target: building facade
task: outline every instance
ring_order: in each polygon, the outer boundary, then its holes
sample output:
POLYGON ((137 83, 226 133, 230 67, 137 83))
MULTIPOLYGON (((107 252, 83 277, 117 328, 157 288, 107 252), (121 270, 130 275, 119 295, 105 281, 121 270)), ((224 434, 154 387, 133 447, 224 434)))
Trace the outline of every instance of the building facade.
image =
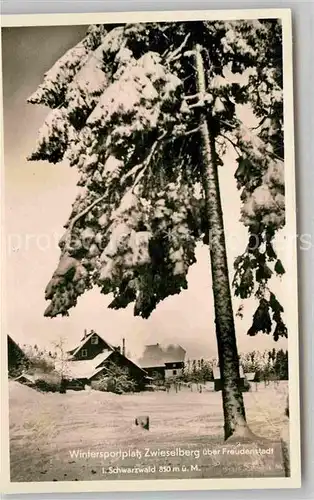
POLYGON ((130 378, 134 381, 137 388, 142 389, 147 382, 147 372, 135 362, 125 355, 125 345, 123 340, 122 348, 114 346, 105 340, 95 331, 91 330, 89 334, 85 331, 83 337, 78 345, 67 352, 67 357, 66 361, 55 365, 56 369, 62 372, 63 377, 69 381, 69 387, 73 381, 79 381, 84 385, 90 385, 92 381, 96 381, 110 373, 110 367, 114 366, 126 370, 130 378))
POLYGON ((173 345, 173 344, 163 347, 158 343, 157 344, 145 346, 145 349, 142 357, 138 361, 139 365, 147 372, 149 376, 155 379, 161 379, 165 380, 182 375, 184 368, 186 351, 179 345, 173 345))

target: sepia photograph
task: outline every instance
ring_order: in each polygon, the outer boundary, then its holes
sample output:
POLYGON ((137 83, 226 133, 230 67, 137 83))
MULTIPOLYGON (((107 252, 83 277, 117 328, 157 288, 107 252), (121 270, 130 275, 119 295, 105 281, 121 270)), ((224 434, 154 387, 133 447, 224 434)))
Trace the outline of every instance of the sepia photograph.
POLYGON ((84 15, 6 16, 1 31, 3 114, 2 201, 4 226, 3 237, 2 375, 7 403, 7 446, 2 451, 7 463, 6 489, 13 491, 99 491, 162 489, 290 488, 300 486, 298 320, 296 241, 305 248, 310 243, 296 232, 293 134, 292 63, 290 10, 258 11, 84 15))

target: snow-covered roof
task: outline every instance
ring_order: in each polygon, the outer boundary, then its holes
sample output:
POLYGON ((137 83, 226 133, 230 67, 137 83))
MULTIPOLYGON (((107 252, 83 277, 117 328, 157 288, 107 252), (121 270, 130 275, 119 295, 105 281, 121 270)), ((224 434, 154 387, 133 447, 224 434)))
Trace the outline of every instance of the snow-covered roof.
POLYGON ((90 332, 85 338, 81 339, 79 344, 76 343, 75 345, 72 344, 71 348, 67 350, 67 353, 71 354, 75 354, 73 353, 78 351, 77 350, 83 347, 87 341, 92 336, 90 332))
POLYGON ((97 332, 91 331, 86 337, 81 340, 78 346, 76 346, 70 350, 66 351, 70 354, 74 356, 75 356, 88 341, 92 336, 96 335, 107 344, 107 345, 112 352, 113 350, 114 352, 115 348, 101 337, 97 332))
POLYGON ((71 378, 90 378, 103 368, 99 366, 114 352, 118 353, 143 372, 146 372, 139 363, 121 353, 120 351, 105 340, 96 332, 92 330, 89 334, 84 337, 76 347, 71 350, 67 351, 68 356, 69 356, 65 364, 57 361, 55 365, 56 370, 60 372, 63 371, 65 375, 71 378), (108 348, 103 351, 90 360, 82 359, 77 360, 73 359, 75 356, 89 340, 93 335, 97 335, 106 344, 108 348))
POLYGON ((63 371, 64 375, 69 378, 85 378, 89 379, 97 373, 103 368, 98 366, 104 361, 112 354, 112 350, 105 350, 99 354, 94 358, 90 360, 84 360, 68 361, 65 363, 60 362, 56 362, 55 369, 60 372, 63 371))
POLYGON ((144 352, 142 357, 138 361, 141 367, 146 368, 160 367, 165 365, 165 363, 170 363, 183 362, 185 358, 186 351, 178 344, 171 344, 165 347, 163 347, 157 343, 158 344, 152 345, 147 345, 144 352))
POLYGON ((18 380, 24 379, 32 383, 36 382, 35 381, 35 377, 31 375, 27 374, 22 374, 14 379, 16 380, 14 381, 20 381, 18 380))
POLYGON ((143 368, 141 369, 150 368, 165 368, 165 363, 161 362, 146 360, 144 360, 143 364, 143 368))
POLYGON ((99 354, 91 360, 93 362, 94 368, 98 368, 99 365, 109 357, 112 352, 111 350, 105 350, 99 354))
POLYGON ((142 366, 138 363, 138 361, 124 355, 125 358, 142 371, 146 372, 145 371, 142 366))
POLYGON ((169 344, 164 350, 165 354, 164 361, 165 363, 176 362, 180 362, 184 361, 186 352, 179 344, 169 344))
POLYGON ((27 357, 25 352, 24 351, 17 342, 16 343, 10 335, 7 335, 8 344, 18 351, 19 351, 20 355, 24 357, 27 357))
POLYGON ((100 371, 100 369, 95 369, 95 367, 88 361, 82 361, 78 362, 73 362, 68 366, 66 367, 65 374, 66 379, 67 378, 80 379, 89 379, 94 375, 100 371))

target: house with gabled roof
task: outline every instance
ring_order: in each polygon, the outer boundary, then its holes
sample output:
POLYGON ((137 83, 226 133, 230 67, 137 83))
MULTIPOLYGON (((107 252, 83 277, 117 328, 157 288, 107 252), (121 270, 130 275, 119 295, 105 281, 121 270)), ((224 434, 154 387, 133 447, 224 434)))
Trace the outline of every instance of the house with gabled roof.
POLYGON ((155 376, 158 374, 161 378, 166 379, 182 375, 184 368, 186 351, 179 345, 171 344, 165 347, 163 347, 158 343, 151 345, 146 345, 143 355, 138 361, 139 365, 151 376, 155 376))
POLYGON ((85 329, 83 338, 80 340, 79 344, 75 345, 74 348, 68 351, 69 359, 78 360, 90 360, 95 358, 99 354, 105 351, 113 351, 119 349, 110 344, 106 341, 98 334, 92 329, 89 334, 85 329))
POLYGON ((138 388, 143 387, 146 383, 148 378, 147 373, 142 367, 125 355, 125 344, 124 339, 122 347, 113 346, 92 329, 89 334, 85 331, 83 337, 78 344, 68 351, 66 361, 56 362, 56 370, 62 372, 65 378, 71 381, 79 381, 84 385, 90 385, 92 381, 96 380, 106 375, 112 364, 122 368, 127 369, 129 376, 135 381, 138 388))
POLYGON ((29 367, 29 360, 25 352, 21 348, 13 339, 10 335, 7 335, 7 346, 8 366, 8 370, 9 376, 17 376, 23 372, 23 371, 29 367))

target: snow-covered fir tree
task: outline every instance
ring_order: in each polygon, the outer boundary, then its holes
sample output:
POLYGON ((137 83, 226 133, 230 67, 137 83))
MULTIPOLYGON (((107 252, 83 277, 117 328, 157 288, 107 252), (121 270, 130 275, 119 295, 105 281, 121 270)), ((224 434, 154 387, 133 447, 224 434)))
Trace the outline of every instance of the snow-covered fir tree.
POLYGON ((37 145, 29 160, 46 160, 53 163, 65 160, 80 172, 79 191, 60 243, 61 255, 59 264, 46 288, 46 299, 50 301, 45 316, 67 315, 70 308, 76 306, 78 297, 93 286, 98 286, 103 294, 114 294, 110 307, 118 309, 134 303, 134 314, 147 318, 161 300, 186 288, 188 268, 195 262, 195 249, 199 241, 209 245, 210 250, 220 371, 224 382, 223 397, 226 437, 247 432, 242 395, 238 387, 239 366, 229 281, 217 169, 223 163, 225 152, 231 144, 239 156, 235 177, 242 199, 242 222, 248 229, 248 242, 243 254, 235 260, 234 291, 242 300, 254 295, 260 301, 248 334, 253 335, 260 331, 274 334, 275 340, 288 334, 282 318, 283 307, 268 286, 271 276, 284 274, 284 269, 273 245, 275 234, 285 223, 283 145, 282 45, 280 23, 275 20, 225 22, 177 22, 90 26, 83 40, 56 62, 28 102, 48 106, 51 110, 40 132, 37 145), (253 131, 240 121, 238 109, 245 104, 251 108, 259 124, 253 131), (240 73, 242 84, 236 83, 240 73))

